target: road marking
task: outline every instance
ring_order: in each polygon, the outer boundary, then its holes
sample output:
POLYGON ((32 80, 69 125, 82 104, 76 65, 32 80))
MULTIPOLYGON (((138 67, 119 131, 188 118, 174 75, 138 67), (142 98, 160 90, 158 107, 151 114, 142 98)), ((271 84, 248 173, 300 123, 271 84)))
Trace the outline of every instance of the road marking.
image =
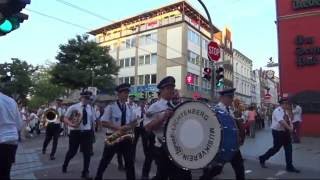
POLYGON ((245 170, 245 174, 248 174, 254 172, 251 170, 245 170))
POLYGON ((287 172, 283 170, 278 171, 275 175, 276 176, 280 176, 286 174, 287 172))

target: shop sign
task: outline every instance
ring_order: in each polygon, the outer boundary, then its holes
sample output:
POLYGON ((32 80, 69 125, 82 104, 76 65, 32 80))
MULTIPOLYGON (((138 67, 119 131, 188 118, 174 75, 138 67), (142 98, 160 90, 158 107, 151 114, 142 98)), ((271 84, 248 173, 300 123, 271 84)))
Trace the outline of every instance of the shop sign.
POLYGON ((294 0, 292 1, 293 9, 296 10, 310 8, 316 7, 320 7, 320 0, 294 0))
POLYGON ((295 50, 296 58, 296 63, 298 67, 310 66, 314 66, 315 65, 320 64, 320 46, 315 45, 315 38, 313 37, 309 37, 301 35, 297 35, 295 43, 296 43, 296 52, 295 50))

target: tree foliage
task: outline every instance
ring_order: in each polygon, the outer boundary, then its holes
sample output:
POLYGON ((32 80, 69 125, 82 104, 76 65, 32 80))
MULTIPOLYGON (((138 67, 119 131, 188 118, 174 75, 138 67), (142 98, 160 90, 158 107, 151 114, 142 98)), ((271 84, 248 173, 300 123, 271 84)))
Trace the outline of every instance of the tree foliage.
POLYGON ((32 78, 33 84, 33 86, 30 95, 31 93, 31 98, 29 102, 28 101, 28 106, 32 108, 37 108, 42 105, 45 104, 49 103, 53 101, 57 98, 62 96, 65 95, 66 89, 66 88, 57 85, 52 83, 50 80, 50 75, 48 72, 52 69, 49 67, 50 68, 41 67, 43 68, 39 68, 39 70, 35 72, 32 78))
POLYGON ((25 61, 20 60, 16 58, 13 58, 11 63, 6 63, 0 64, 0 74, 2 77, 5 76, 10 76, 11 78, 9 81, 5 82, 1 82, 0 91, 10 96, 16 100, 18 104, 25 102, 28 95, 32 86, 31 76, 37 69, 37 67, 35 67, 29 64, 25 61))
POLYGON ((90 38, 86 35, 80 36, 79 34, 76 38, 69 40, 67 44, 60 45, 60 50, 56 58, 58 62, 53 68, 50 73, 52 77, 51 81, 55 84, 66 87, 72 89, 83 89, 93 85, 93 86, 98 88, 100 90, 109 91, 114 88, 114 78, 117 74, 119 69, 116 64, 115 60, 108 54, 108 49, 100 46, 95 42, 88 39, 90 38))

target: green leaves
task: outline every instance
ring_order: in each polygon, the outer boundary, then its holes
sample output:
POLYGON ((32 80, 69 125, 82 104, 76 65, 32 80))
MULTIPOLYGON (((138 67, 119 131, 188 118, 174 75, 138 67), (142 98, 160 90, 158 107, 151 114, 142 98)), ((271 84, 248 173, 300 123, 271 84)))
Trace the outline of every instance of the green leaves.
POLYGON ((90 86, 94 86, 101 90, 108 90, 108 91, 114 87, 114 75, 117 75, 119 68, 116 64, 115 60, 108 54, 108 50, 104 47, 100 47, 96 42, 89 40, 89 36, 85 35, 77 35, 76 38, 69 40, 67 44, 60 45, 60 51, 56 57, 59 62, 54 67, 50 73, 52 76, 52 82, 72 89, 81 89, 86 88, 90 86))
POLYGON ((4 76, 7 75, 11 76, 11 81, 5 82, 6 83, 1 83, 0 87, 0 91, 12 97, 19 103, 23 102, 25 101, 32 86, 31 76, 37 69, 37 67, 34 67, 26 62, 15 58, 13 58, 11 63, 8 63, 0 64, 0 75, 4 76))

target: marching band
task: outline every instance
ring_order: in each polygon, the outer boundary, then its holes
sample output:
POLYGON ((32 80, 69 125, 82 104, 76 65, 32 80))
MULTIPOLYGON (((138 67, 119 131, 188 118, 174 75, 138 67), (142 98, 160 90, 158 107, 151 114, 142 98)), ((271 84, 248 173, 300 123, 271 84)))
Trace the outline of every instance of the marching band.
MULTIPOLYGON (((161 80, 157 87, 159 90, 157 99, 153 99, 148 103, 146 98, 140 98, 137 105, 134 101, 135 96, 129 96, 130 90, 130 85, 125 83, 116 87, 117 96, 117 100, 105 107, 100 105, 97 112, 94 110, 91 97, 92 93, 88 91, 83 91, 80 95, 80 102, 71 106, 65 111, 62 105, 62 99, 57 99, 54 107, 47 108, 41 107, 38 112, 34 111, 30 115, 28 124, 32 133, 35 129, 39 133, 42 126, 46 128, 46 135, 43 144, 42 153, 45 154, 49 143, 53 138, 52 149, 50 155, 51 160, 55 160, 55 153, 57 148, 59 136, 63 134, 68 134, 69 138, 69 146, 62 167, 62 172, 67 173, 69 163, 78 151, 79 147, 83 155, 83 167, 81 177, 86 179, 90 178, 89 173, 90 160, 93 153, 94 133, 100 126, 107 129, 104 148, 95 177, 98 180, 108 176, 103 174, 116 153, 118 156, 118 160, 121 161, 123 156, 125 167, 126 179, 135 179, 136 175, 135 170, 136 150, 139 139, 141 137, 145 158, 141 175, 141 179, 149 179, 149 174, 153 160, 155 161, 157 170, 156 175, 151 179, 158 180, 174 179, 178 180, 182 179, 187 180, 192 178, 190 169, 179 166, 173 159, 169 157, 166 145, 164 141, 164 136, 166 129, 166 125, 172 116, 177 107, 182 104, 179 93, 175 88, 175 79, 171 75, 161 80)), ((239 137, 233 137, 237 139, 238 145, 230 161, 220 161, 216 159, 203 168, 203 174, 199 179, 204 180, 211 179, 222 172, 224 164, 230 162, 235 172, 236 179, 245 179, 244 162, 239 147, 244 143, 245 133, 242 125, 244 120, 242 115, 243 109, 237 101, 233 101, 234 93, 235 89, 226 89, 219 92, 220 96, 220 102, 213 108, 216 114, 223 113, 234 120, 239 137)), ((287 170, 293 172, 300 172, 292 166, 291 143, 284 144, 284 140, 280 142, 285 137, 281 137, 275 133, 281 134, 283 129, 290 129, 290 123, 281 123, 285 126, 272 124, 274 137, 280 139, 278 144, 274 144, 274 147, 260 157, 261 166, 265 167, 265 161, 278 151, 283 144, 286 150, 287 170)), ((8 161, 6 169, 0 169, 0 177, 8 177, 8 172, 14 159, 9 157, 14 157, 18 135, 13 133, 9 140, 1 136, 2 130, 0 133, 0 156, 6 153, 10 155, 7 160, 8 161)), ((279 121, 282 119, 283 111, 280 106, 275 112, 279 121)), ((22 120, 9 122, 9 117, 7 123, 13 126, 21 127, 22 120)), ((0 93, 0 100, 7 98, 0 93)), ((290 141, 286 135, 286 142, 290 141)), ((289 114, 287 118, 293 118, 289 114)))

